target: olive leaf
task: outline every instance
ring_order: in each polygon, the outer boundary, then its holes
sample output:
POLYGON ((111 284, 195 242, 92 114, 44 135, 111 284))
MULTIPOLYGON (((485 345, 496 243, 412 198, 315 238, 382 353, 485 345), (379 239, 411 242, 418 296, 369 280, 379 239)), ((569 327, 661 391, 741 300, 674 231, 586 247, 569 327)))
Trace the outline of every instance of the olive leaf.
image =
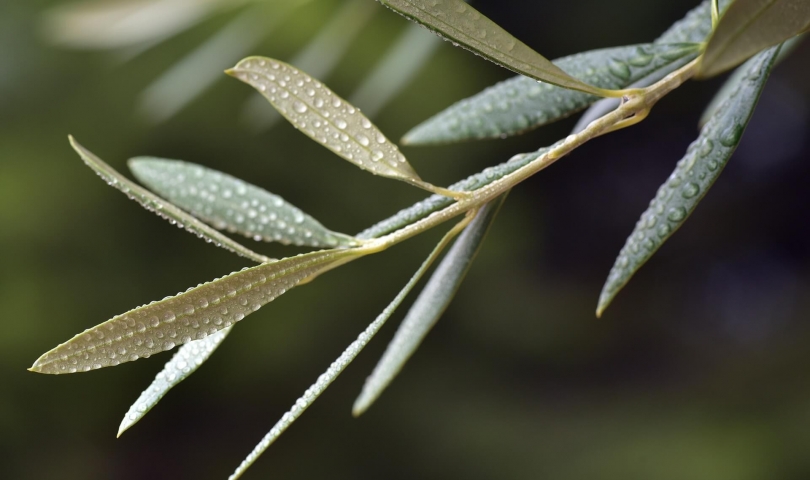
POLYGON ((780 43, 810 28, 810 3, 806 0, 736 0, 725 12, 709 40, 700 64, 698 76, 704 78, 715 76, 739 64, 751 56, 764 49, 780 43))
POLYGON ((222 234, 190 215, 171 203, 157 196, 126 178, 91 152, 79 144, 73 137, 69 136, 71 145, 85 163, 110 185, 125 193, 130 198, 136 201, 148 210, 153 212, 171 223, 183 228, 208 242, 260 263, 271 261, 272 259, 254 252, 222 234))
POLYGON ((217 228, 239 233, 256 240, 273 241, 289 244, 318 247, 355 246, 359 243, 350 236, 329 230, 316 220, 280 197, 258 187, 221 172, 187 162, 149 157, 138 157, 129 160, 128 164, 135 177, 151 189, 185 210, 217 228))
POLYGON ((500 27, 494 22, 461 0, 380 0, 383 4, 443 37, 497 64, 528 77, 565 88, 577 90, 599 96, 614 96, 612 92, 595 87, 573 77, 500 27))
POLYGON ((416 272, 392 301, 343 352, 316 381, 305 392, 281 418, 262 439, 228 479, 234 480, 242 476, 245 472, 261 455, 326 389, 345 369, 371 340, 395 311, 409 293, 448 244, 469 223, 467 217, 449 230, 416 272))
POLYGON ((29 370, 41 373, 57 374, 87 371, 144 358, 195 340, 200 340, 232 325, 305 280, 372 252, 362 249, 340 249, 314 252, 291 257, 245 269, 189 289, 185 292, 136 308, 89 329, 42 355, 29 370))
POLYGON ((682 224, 694 210, 718 177, 739 143, 767 80, 779 49, 775 47, 759 54, 742 67, 745 74, 738 77, 736 86, 702 129, 699 136, 690 146, 665 184, 660 187, 649 207, 642 215, 618 256, 600 295, 597 310, 597 317, 601 315, 620 290, 643 265, 682 224))
POLYGON ((485 205, 465 229, 439 264, 409 311, 373 372, 364 385, 361 393, 355 402, 352 413, 358 417, 374 402, 395 377, 451 302, 467 273, 484 239, 506 198, 505 194, 497 199, 485 205))
POLYGON ((218 331, 200 340, 196 340, 181 346, 172 358, 158 374, 150 385, 138 398, 125 415, 119 427, 118 437, 142 418, 158 403, 169 390, 188 377, 201 366, 224 340, 233 327, 229 327, 218 331))
MULTIPOLYGON (((519 134, 566 117, 599 100, 597 96, 540 82, 524 76, 517 76, 490 87, 478 94, 458 102, 412 129, 402 139, 403 143, 414 145, 444 143, 471 139, 496 138, 519 134)), ((700 50, 700 44, 644 44, 595 50, 554 60, 554 64, 576 77, 602 88, 613 89, 623 89, 657 72, 665 72, 661 76, 697 57, 700 50)))
POLYGON ((280 61, 263 57, 248 57, 226 72, 257 89, 286 118, 297 128, 311 138, 357 166, 374 174, 405 181, 420 186, 424 184, 396 146, 391 142, 358 110, 339 97, 321 83, 298 69, 280 61))
MULTIPOLYGON (((357 234, 355 238, 364 239, 375 238, 389 233, 411 224, 435 212, 452 204, 452 199, 439 195, 433 195, 400 211, 394 215, 377 223, 357 234)), ((472 175, 450 186, 449 189, 456 191, 472 192, 485 186, 521 168, 547 153, 563 142, 562 140, 552 145, 541 148, 534 152, 515 155, 507 161, 501 164, 487 168, 480 172, 472 175)))

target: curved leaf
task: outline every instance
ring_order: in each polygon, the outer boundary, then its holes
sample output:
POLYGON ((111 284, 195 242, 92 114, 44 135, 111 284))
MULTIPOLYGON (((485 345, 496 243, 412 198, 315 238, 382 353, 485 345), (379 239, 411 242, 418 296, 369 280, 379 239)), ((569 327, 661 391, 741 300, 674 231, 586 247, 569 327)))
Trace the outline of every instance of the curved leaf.
POLYGON ((187 162, 149 157, 140 157, 129 160, 129 166, 136 178, 153 190, 180 207, 217 228, 239 233, 256 240, 273 241, 289 244, 318 247, 357 246, 357 241, 349 236, 329 230, 313 218, 278 196, 224 173, 187 162))
POLYGON ((371 252, 357 249, 319 251, 288 258, 242 270, 190 289, 185 292, 134 309, 85 331, 41 356, 30 369, 35 372, 53 374, 72 373, 116 365, 150 356, 196 340, 200 340, 230 326, 305 280, 371 252))
POLYGON ((313 403, 356 357, 382 327, 446 246, 463 228, 468 223, 466 218, 460 222, 447 233, 412 277, 394 299, 360 335, 343 352, 318 379, 314 384, 309 387, 306 391, 281 418, 263 438, 228 479, 234 480, 242 476, 245 472, 278 437, 313 403))
POLYGON ((169 390, 188 377, 201 366, 224 340, 231 330, 230 327, 219 331, 200 340, 193 341, 182 346, 156 377, 150 385, 139 397, 125 415, 119 427, 118 437, 142 418, 158 403, 169 390))
POLYGON ((166 200, 160 198, 129 180, 82 146, 72 137, 72 136, 68 136, 71 145, 85 163, 110 185, 125 193, 129 198, 136 201, 148 210, 207 241, 245 257, 260 263, 271 261, 272 259, 254 252, 220 233, 182 210, 166 200))
POLYGON ((716 180, 738 144, 756 105, 772 67, 779 48, 775 47, 754 57, 744 67, 745 75, 739 78, 736 87, 703 128, 697 140, 692 143, 665 184, 661 186, 649 207, 642 215, 618 256, 601 293, 597 309, 597 317, 602 313, 617 294, 635 273, 682 224, 694 210, 716 180))
POLYGON ((810 28, 810 3, 806 0, 736 0, 721 17, 717 27, 709 40, 699 68, 698 75, 703 78, 711 77, 732 68, 751 56, 764 49, 780 43, 810 28))
MULTIPOLYGON (((495 138, 518 134, 564 118, 600 99, 596 96, 536 81, 524 76, 518 76, 497 84, 476 95, 460 101, 414 128, 403 137, 403 144, 433 144, 472 139, 495 138)), ((623 89, 638 81, 659 71, 671 71, 673 64, 682 65, 696 57, 700 47, 696 44, 643 44, 595 50, 558 59, 553 62, 572 75, 598 87, 609 89, 623 89)))
POLYGON ((507 32, 491 20, 461 0, 379 0, 385 5, 413 21, 435 32, 441 36, 499 65, 536 80, 600 96, 609 96, 610 92, 600 89, 574 78, 507 32))
POLYGON ((358 417, 374 402, 395 377, 449 305, 462 282, 499 210, 506 198, 505 194, 496 200, 484 206, 456 241, 436 269, 409 311, 373 372, 364 385, 361 393, 355 402, 352 413, 358 417))
POLYGON ((418 184, 421 180, 394 143, 391 142, 358 110, 336 95, 324 85, 303 72, 285 63, 265 57, 248 57, 226 72, 259 90, 282 115, 301 131, 345 159, 363 169, 375 174, 418 184))

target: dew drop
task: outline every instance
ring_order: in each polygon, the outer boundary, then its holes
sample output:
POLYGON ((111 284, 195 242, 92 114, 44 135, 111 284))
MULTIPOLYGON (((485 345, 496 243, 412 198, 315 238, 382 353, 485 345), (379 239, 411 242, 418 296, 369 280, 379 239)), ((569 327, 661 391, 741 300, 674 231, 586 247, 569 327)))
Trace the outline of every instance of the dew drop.
POLYGON ((686 217, 686 212, 685 208, 681 207, 672 207, 667 215, 667 219, 673 222, 678 222, 683 221, 686 217))
POLYGON ((305 113, 308 109, 306 105, 302 102, 298 101, 294 101, 293 107, 296 112, 301 114, 305 113))
POLYGON ((700 192, 700 188, 698 184, 693 182, 688 182, 684 187, 681 193, 682 197, 687 199, 695 197, 700 192))
POLYGON ((722 132, 719 139, 721 144, 727 147, 732 147, 736 145, 740 140, 743 130, 742 125, 734 123, 722 132))

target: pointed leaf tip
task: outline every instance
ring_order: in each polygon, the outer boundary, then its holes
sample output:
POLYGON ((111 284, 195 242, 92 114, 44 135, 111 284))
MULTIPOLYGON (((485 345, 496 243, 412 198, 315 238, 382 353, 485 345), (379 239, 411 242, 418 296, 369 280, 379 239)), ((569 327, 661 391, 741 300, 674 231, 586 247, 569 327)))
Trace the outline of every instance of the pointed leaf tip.
POLYGON ((230 327, 219 331, 200 340, 193 341, 180 347, 172 358, 157 375, 150 385, 138 398, 125 415, 119 427, 117 438, 141 419, 165 396, 168 391, 191 375, 208 359, 224 340, 233 327, 230 327))
POLYGON ((232 70, 231 75, 255 88, 288 120, 298 129, 311 138, 353 164, 376 175, 402 180, 417 185, 422 184, 421 179, 395 144, 389 141, 376 126, 357 109, 331 91, 325 85, 289 64, 267 57, 249 57, 240 61, 232 70))
POLYGON ((211 335, 234 324, 305 280, 372 252, 358 248, 354 249, 324 250, 296 256, 247 268, 164 299, 136 308, 89 329, 42 355, 35 363, 33 368, 42 373, 57 374, 84 372, 144 358, 211 335))
POLYGON ((392 382, 452 301, 506 197, 506 193, 482 208, 462 233, 442 260, 409 310, 384 354, 365 383, 353 406, 352 414, 356 417, 365 412, 392 382))
POLYGON ((771 71, 779 47, 774 47, 755 56, 742 67, 743 74, 734 77, 737 82, 702 129, 700 135, 689 147, 684 157, 678 162, 675 170, 661 187, 647 209, 641 216, 615 261, 600 295, 596 315, 601 315, 620 291, 638 271, 676 230, 682 226, 717 179, 739 143, 771 71))
POLYGON ((259 254, 225 236, 166 200, 159 197, 128 179, 98 157, 78 143, 70 134, 68 137, 70 144, 87 166, 91 168, 100 178, 123 193, 146 209, 205 240, 218 246, 259 263, 271 261, 268 257, 259 254))

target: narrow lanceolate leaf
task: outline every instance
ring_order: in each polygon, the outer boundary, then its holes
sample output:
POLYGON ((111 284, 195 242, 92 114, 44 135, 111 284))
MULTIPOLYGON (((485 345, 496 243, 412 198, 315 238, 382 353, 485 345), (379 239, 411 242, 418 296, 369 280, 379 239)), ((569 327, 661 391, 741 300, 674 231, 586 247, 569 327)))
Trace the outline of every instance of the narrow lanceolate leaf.
POLYGON ((280 197, 229 175, 191 163, 148 157, 140 157, 129 160, 129 167, 137 179, 162 196, 192 214, 217 228, 239 233, 256 240, 275 241, 287 244, 318 247, 357 246, 357 241, 349 236, 329 230, 316 220, 280 197))
POLYGON ((297 128, 341 157, 374 174, 418 184, 421 180, 395 144, 391 142, 358 110, 339 97, 318 81, 292 66, 273 59, 261 57, 248 57, 226 72, 257 89, 286 118, 297 128))
POLYGON ((200 367, 211 355, 227 336, 231 329, 230 327, 219 331, 201 340, 196 340, 182 346, 156 377, 150 385, 139 397, 125 415, 119 427, 118 436, 135 424, 150 410, 158 403, 169 390, 185 379, 200 367))
POLYGON ((242 270, 190 289, 183 293, 139 307, 85 331, 41 356, 30 369, 40 373, 57 374, 87 371, 144 358, 195 340, 200 340, 230 326, 292 288, 302 281, 369 253, 361 249, 325 250, 296 256, 242 270))
POLYGON ((810 28, 810 2, 806 0, 736 0, 722 16, 717 27, 709 40, 699 68, 698 76, 706 78, 719 74, 737 65, 758 52, 764 49, 780 43, 810 28))
POLYGON ((72 146, 86 164, 110 185, 121 191, 147 209, 209 242, 260 263, 272 260, 255 252, 227 237, 190 215, 171 203, 157 196, 126 178, 91 152, 82 146, 72 136, 68 138, 72 146))
POLYGON ((264 452, 325 390, 345 369, 383 326, 446 246, 464 227, 468 223, 466 218, 448 232, 413 276, 394 299, 360 335, 344 351, 317 380, 304 393, 263 438, 228 479, 234 480, 242 476, 245 472, 264 452))
POLYGON ((498 212, 506 197, 505 195, 483 207, 450 249, 410 309, 384 354, 365 384, 353 407, 353 414, 358 417, 374 402, 399 372, 450 303, 461 284, 498 212))
POLYGON ((385 5, 413 21, 435 32, 439 35, 495 63, 522 75, 566 88, 577 90, 600 96, 609 96, 611 93, 576 79, 510 34, 495 23, 461 0, 379 0, 385 5))
MULTIPOLYGON (((387 234, 411 224, 437 211, 450 205, 453 201, 446 197, 439 195, 433 195, 411 206, 401 210, 394 215, 381 221, 357 234, 356 237, 362 239, 371 239, 387 234)), ((516 155, 506 162, 495 166, 489 167, 448 187, 455 191, 471 192, 481 188, 521 168, 542 156, 559 145, 562 140, 549 147, 544 147, 534 152, 516 155)))
POLYGON ((692 143, 665 184, 661 186, 649 207, 642 215, 635 228, 620 252, 601 293, 597 310, 597 317, 601 314, 621 289, 637 271, 683 223, 716 180, 737 146, 752 114, 769 75, 779 48, 775 47, 754 57, 743 67, 746 74, 738 78, 736 87, 702 129, 698 139, 692 143))
MULTIPOLYGON (((494 138, 514 135, 559 120, 585 108, 601 98, 590 94, 538 82, 525 76, 518 76, 497 84, 472 97, 462 100, 414 128, 402 138, 405 144, 433 144, 471 139, 494 138)), ((699 52, 699 44, 644 44, 596 50, 558 59, 553 62, 572 75, 598 87, 609 89, 623 89, 658 71, 671 71, 672 65, 682 65, 696 57, 699 52)))

